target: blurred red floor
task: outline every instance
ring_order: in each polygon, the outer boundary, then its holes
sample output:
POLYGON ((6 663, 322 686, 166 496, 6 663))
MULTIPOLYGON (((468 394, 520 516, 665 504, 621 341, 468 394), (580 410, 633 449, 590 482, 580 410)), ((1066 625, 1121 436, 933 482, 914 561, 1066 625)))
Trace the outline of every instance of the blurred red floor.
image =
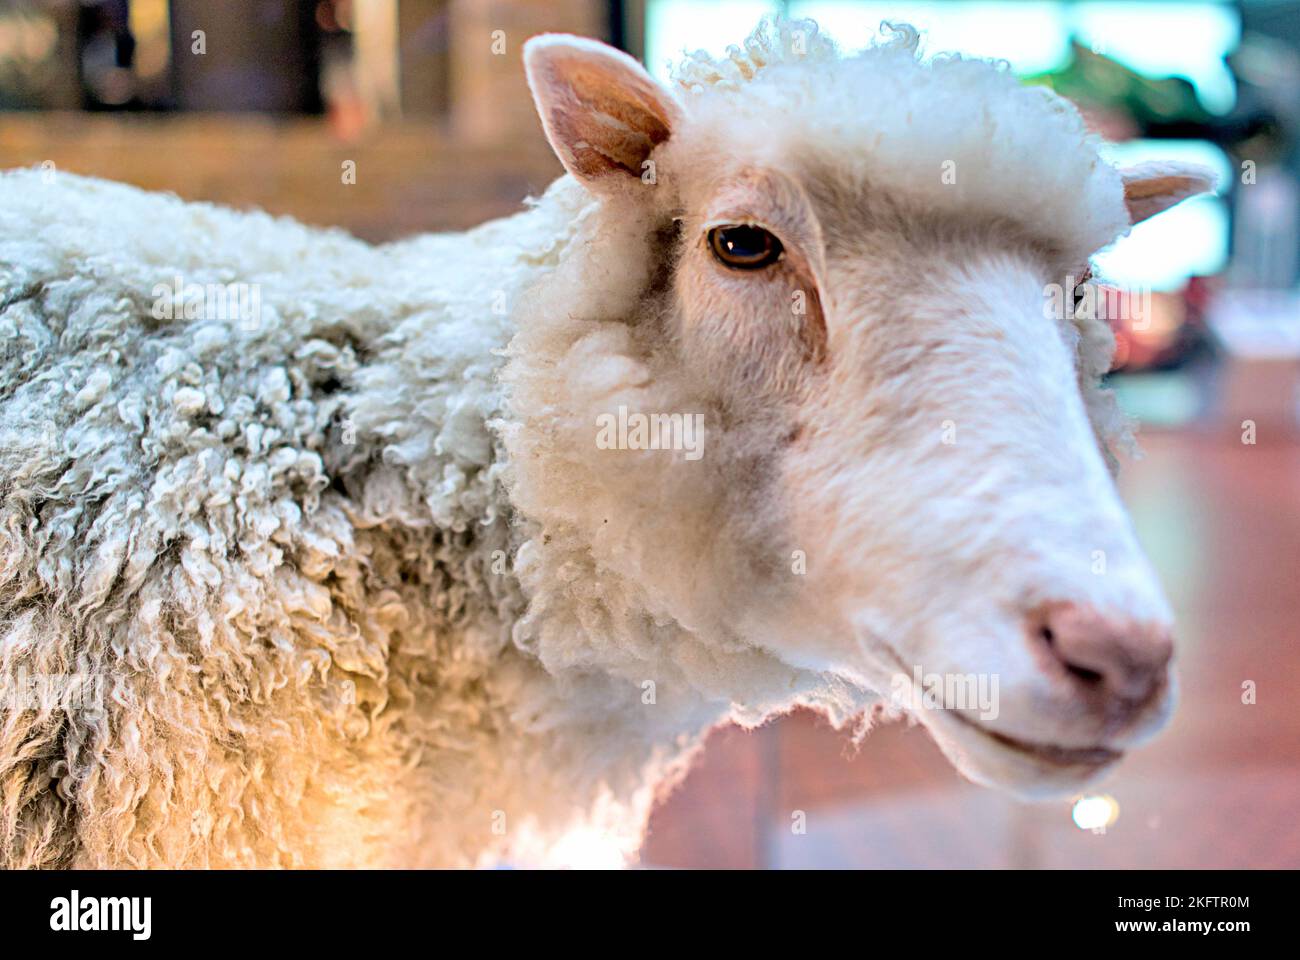
POLYGON ((1189 431, 1143 433, 1144 460, 1126 463, 1120 483, 1138 530, 1178 614, 1179 709, 1160 738, 1130 755, 1115 775, 1096 788, 1119 801, 1119 819, 1102 834, 1079 830, 1071 820, 1069 802, 1026 805, 962 781, 922 730, 896 724, 875 729, 859 749, 811 713, 792 714, 750 734, 733 728, 716 731, 688 780, 655 812, 641 862, 660 867, 1015 867, 1215 868, 1300 867, 1300 594, 1300 439, 1243 445, 1238 434, 1189 431), (1242 704, 1245 681, 1255 681, 1257 703, 1242 704), (791 821, 802 810, 807 832, 795 834, 791 821))

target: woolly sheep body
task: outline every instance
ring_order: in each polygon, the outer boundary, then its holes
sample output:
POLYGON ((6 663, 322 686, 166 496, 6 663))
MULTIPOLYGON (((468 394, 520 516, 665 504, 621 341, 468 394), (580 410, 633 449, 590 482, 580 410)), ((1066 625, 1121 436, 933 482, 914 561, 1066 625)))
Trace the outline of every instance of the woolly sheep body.
MULTIPOLYGON (((4 306, 0 470, 4 482, 0 658, 5 675, 103 675, 107 694, 102 708, 48 704, 39 711, 6 710, 0 734, 0 848, 5 866, 312 865, 474 862, 494 842, 493 811, 563 819, 600 791, 599 778, 564 768, 565 750, 539 749, 550 734, 511 719, 498 686, 541 684, 536 670, 508 649, 508 612, 520 604, 516 583, 490 571, 492 550, 509 549, 510 508, 500 488, 498 446, 484 424, 500 405, 493 353, 508 341, 508 319, 490 310, 498 290, 509 296, 555 257, 569 211, 561 198, 462 237, 430 237, 376 249, 343 235, 71 176, 16 172, 0 178, 4 306), (261 322, 244 331, 237 319, 154 320, 154 288, 178 275, 194 283, 239 281, 262 286, 261 322), (519 783, 499 783, 513 763, 519 783)), ((650 761, 649 751, 626 761, 634 769, 650 761)))

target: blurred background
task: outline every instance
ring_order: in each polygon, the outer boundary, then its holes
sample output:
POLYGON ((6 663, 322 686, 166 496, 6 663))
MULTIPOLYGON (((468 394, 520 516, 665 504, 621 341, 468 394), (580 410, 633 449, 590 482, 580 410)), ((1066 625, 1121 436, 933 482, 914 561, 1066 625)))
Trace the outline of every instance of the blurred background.
POLYGON ((1158 158, 1195 160, 1219 171, 1220 195, 1195 199, 1141 226, 1096 259, 1119 344, 1112 381, 1126 410, 1140 421, 1145 458, 1125 464, 1120 487, 1179 616, 1180 708, 1170 729, 1088 797, 1028 806, 962 782, 922 731, 899 723, 876 729, 859 748, 812 715, 796 713, 753 732, 718 730, 685 785, 658 807, 642 860, 663 867, 1300 867, 1300 529, 1300 0, 1162 2, 771 0, 0 0, 0 167, 46 165, 241 207, 258 207, 381 241, 425 230, 459 229, 514 210, 561 172, 543 139, 523 79, 519 45, 534 33, 557 30, 603 38, 642 59, 661 79, 682 49, 724 50, 769 11, 814 18, 847 49, 868 43, 882 19, 901 19, 922 29, 922 50, 1001 58, 1027 83, 1047 85, 1076 102, 1119 164, 1158 158))

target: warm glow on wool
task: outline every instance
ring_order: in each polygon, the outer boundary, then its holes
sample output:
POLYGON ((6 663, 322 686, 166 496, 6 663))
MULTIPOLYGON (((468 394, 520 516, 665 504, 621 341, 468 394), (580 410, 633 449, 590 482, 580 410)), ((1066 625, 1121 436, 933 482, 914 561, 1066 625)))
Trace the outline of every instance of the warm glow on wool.
POLYGON ((548 859, 558 866, 573 869, 620 869, 626 866, 626 860, 620 845, 613 840, 607 832, 590 827, 577 827, 562 836, 551 848, 548 859))

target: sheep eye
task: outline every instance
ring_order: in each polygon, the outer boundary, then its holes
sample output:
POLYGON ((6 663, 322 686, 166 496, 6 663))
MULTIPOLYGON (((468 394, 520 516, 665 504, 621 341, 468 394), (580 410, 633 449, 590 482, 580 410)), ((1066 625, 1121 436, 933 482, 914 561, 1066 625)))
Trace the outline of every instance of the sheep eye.
POLYGON ((751 225, 729 225, 712 228, 708 234, 708 242, 715 257, 730 269, 751 270, 763 268, 777 261, 780 257, 783 249, 779 240, 771 233, 763 228, 751 225))

